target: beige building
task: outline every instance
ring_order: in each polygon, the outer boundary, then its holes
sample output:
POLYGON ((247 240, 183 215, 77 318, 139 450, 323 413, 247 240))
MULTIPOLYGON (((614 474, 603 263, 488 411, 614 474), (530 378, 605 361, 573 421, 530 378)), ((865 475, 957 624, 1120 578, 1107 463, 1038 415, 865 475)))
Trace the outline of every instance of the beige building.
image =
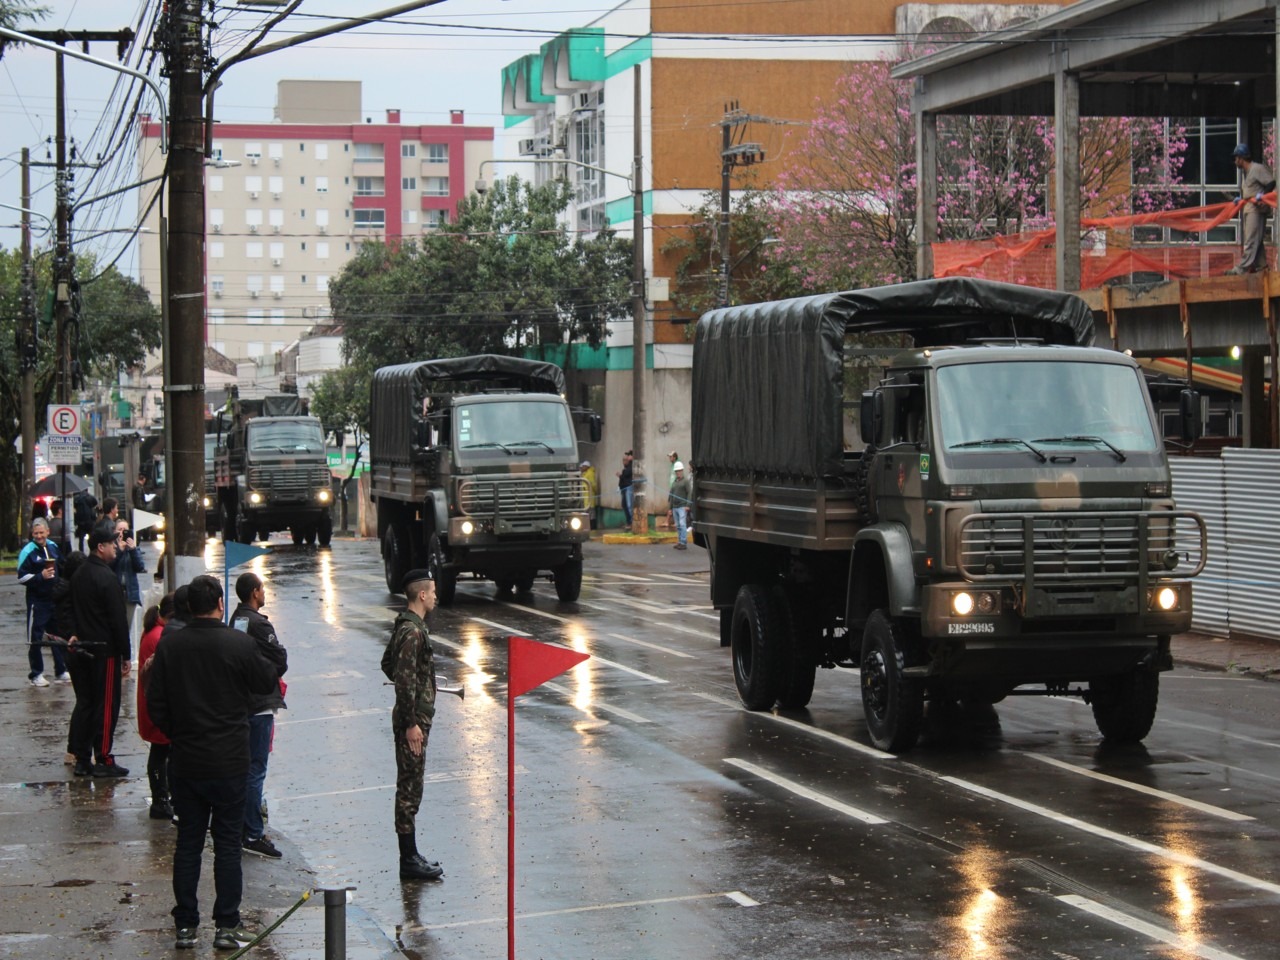
MULTIPOLYGON (((466 125, 462 111, 452 111, 449 125, 402 126, 399 109, 388 109, 378 124, 362 114, 360 81, 283 80, 278 84, 274 123, 217 123, 213 134, 213 155, 206 163, 205 299, 207 344, 234 361, 255 361, 259 369, 272 369, 279 354, 329 316, 328 285, 365 240, 393 242, 418 237, 453 219, 457 204, 480 174, 480 164, 492 156, 493 128, 466 125)), ((148 212, 139 241, 140 282, 158 298, 160 293, 159 207, 148 212)), ((159 149, 159 124, 144 117, 139 145, 140 180, 161 174, 165 160, 159 149)))

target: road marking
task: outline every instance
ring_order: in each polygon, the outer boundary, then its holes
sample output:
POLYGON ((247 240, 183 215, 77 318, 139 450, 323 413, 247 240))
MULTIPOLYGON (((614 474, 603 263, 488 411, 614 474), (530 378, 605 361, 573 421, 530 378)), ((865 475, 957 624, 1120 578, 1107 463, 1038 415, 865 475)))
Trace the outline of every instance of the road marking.
POLYGON ((514 627, 482 618, 473 616, 468 618, 475 622, 492 627, 511 635, 526 637, 527 633, 514 627))
POLYGON ((769 712, 749 711, 739 703, 711 694, 694 690, 691 694, 737 711, 746 713, 758 718, 794 728, 809 735, 824 739, 878 760, 895 760, 899 759, 896 755, 887 753, 840 735, 769 712))
POLYGON ((353 670, 340 670, 330 672, 317 674, 296 676, 289 676, 287 683, 293 683, 305 681, 345 679, 364 679, 366 674, 353 670))
POLYGON ((652 722, 646 718, 622 708, 613 706, 593 699, 581 706, 574 702, 577 695, 574 691, 554 682, 545 682, 541 686, 549 689, 567 698, 571 704, 584 712, 590 707, 601 712, 613 714, 638 724, 648 724, 652 722))
MULTIPOLYGON (((327 797, 342 796, 370 792, 395 789, 396 783, 391 783, 372 786, 285 796, 283 800, 294 801, 327 797)), ((488 778, 492 775, 486 771, 482 773, 428 773, 424 775, 424 783, 440 783, 482 779, 488 778)))
POLYGON ((665 616, 679 615, 694 616, 719 621, 719 613, 703 613, 697 607, 682 606, 672 606, 668 601, 661 602, 632 597, 622 594, 603 591, 596 591, 599 596, 610 598, 620 605, 637 609, 644 613, 665 616))
POLYGON ((879 816, 848 805, 829 796, 820 793, 749 762, 736 758, 725 758, 725 762, 761 778, 794 794, 869 825, 884 824, 890 822, 879 816))
POLYGON ((1067 894, 1056 897, 1059 901, 1157 941, 1173 946, 1179 950, 1207 960, 1242 960, 1237 956, 1199 942, 1190 936, 1182 935, 1124 913, 1108 906, 1075 894, 1067 894))
POLYGON ((1026 754, 1036 760, 1070 772, 1188 807, 1226 820, 1239 821, 1255 820, 1252 816, 1190 799, 1171 793, 1094 771, 1046 756, 1035 754, 1026 754))
POLYGON ((368 708, 359 710, 350 711, 323 716, 307 718, 276 720, 274 726, 280 726, 327 721, 382 714, 390 712, 390 708, 368 708))
MULTIPOLYGON (((635 901, 624 901, 541 912, 517 914, 515 919, 523 920, 619 909, 626 909, 721 898, 727 898, 743 907, 758 906, 757 902, 738 891, 700 894, 635 901)), ((405 932, 426 931, 505 923, 507 916, 483 919, 424 925, 407 925, 400 929, 405 932)))
POLYGON ((568 625, 580 625, 579 621, 567 618, 530 606, 515 604, 508 601, 499 601, 504 605, 523 612, 530 613, 544 618, 553 620, 568 625))
POLYGON ((640 640, 628 636, 615 633, 610 633, 609 636, 625 642, 648 648, 678 657, 689 659, 698 659, 693 655, 670 648, 640 640))
POLYGON ((1223 877, 1253 888, 1280 896, 1280 885, 1218 864, 1110 830, 1030 802, 951 776, 942 776, 940 780, 997 802, 1003 803, 1033 814, 1139 851, 1223 877))
POLYGON ((707 586, 706 581, 695 578, 663 573, 657 573, 655 576, 681 583, 702 586, 707 586))
POLYGON ((646 576, 641 576, 626 574, 618 572, 615 572, 608 575, 628 581, 639 582, 645 583, 650 582, 650 578, 646 576))
MULTIPOLYGON (((661 629, 678 632, 719 642, 719 634, 698 630, 672 623, 665 623, 661 625, 661 629)), ((580 606, 607 613, 615 613, 619 611, 612 607, 595 603, 582 601, 580 606)))

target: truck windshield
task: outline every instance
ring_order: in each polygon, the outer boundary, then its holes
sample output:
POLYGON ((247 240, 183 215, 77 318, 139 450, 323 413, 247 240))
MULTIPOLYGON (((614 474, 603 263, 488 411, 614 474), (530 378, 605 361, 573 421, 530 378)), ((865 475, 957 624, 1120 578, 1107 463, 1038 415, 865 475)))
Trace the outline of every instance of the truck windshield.
POLYGON ((961 447, 975 451, 1015 447, 1059 450, 1065 447, 1108 451, 1123 458, 1119 451, 1155 451, 1159 448, 1148 413, 1144 384, 1138 371, 1124 365, 1078 361, 1048 361, 1044 362, 998 362, 943 366, 937 370, 937 402, 942 430, 941 447, 951 451, 961 447))
POLYGON ((513 400, 496 402, 463 404, 454 412, 458 450, 502 447, 509 451, 531 447, 556 451, 576 449, 576 438, 564 403, 538 400, 513 400))
POLYGON ((205 434, 204 446, 205 456, 206 461, 212 461, 215 456, 217 441, 217 434, 205 434))
POLYGON ((272 423, 250 422, 248 432, 248 448, 250 452, 309 453, 323 453, 323 437, 318 423, 291 422, 272 423))

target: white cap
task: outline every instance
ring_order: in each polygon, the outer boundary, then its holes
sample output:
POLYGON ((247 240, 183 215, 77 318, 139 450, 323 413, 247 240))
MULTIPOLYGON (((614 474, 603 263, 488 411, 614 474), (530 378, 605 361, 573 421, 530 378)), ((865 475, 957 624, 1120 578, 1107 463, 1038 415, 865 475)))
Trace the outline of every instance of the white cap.
POLYGON ((682 471, 685 469, 684 465, 682 461, 676 461, 673 466, 674 471, 682 471))
POLYGON ((580 469, 590 467, 590 462, 584 459, 580 464, 580 469))

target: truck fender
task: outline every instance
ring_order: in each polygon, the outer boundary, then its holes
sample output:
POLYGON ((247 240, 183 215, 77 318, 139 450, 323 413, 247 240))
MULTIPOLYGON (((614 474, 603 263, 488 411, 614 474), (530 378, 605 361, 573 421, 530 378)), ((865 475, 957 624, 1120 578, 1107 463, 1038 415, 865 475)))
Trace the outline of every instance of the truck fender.
POLYGON ((449 513, 446 492, 438 488, 428 491, 424 505, 424 513, 423 517, 426 528, 424 532, 424 541, 431 532, 438 531, 442 539, 447 542, 447 538, 449 526, 449 513))
POLYGON ((913 572, 911 542, 907 530, 901 524, 887 523, 864 528, 856 534, 849 572, 846 613, 846 624, 851 632, 860 632, 871 612, 879 608, 886 608, 892 616, 898 616, 919 608, 918 589, 913 572))

